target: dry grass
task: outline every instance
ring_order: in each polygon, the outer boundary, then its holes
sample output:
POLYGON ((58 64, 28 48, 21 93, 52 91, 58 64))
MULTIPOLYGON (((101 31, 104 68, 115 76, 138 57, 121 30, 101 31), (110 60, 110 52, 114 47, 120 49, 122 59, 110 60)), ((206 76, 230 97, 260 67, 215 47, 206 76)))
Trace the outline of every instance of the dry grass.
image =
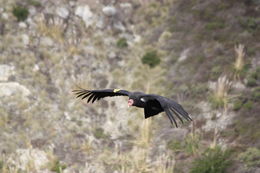
MULTIPOLYGON (((134 149, 129 152, 125 153, 116 152, 118 153, 114 156, 114 160, 110 163, 117 165, 117 170, 121 173, 134 173, 138 172, 147 173, 155 173, 153 172, 160 173, 173 173, 174 168, 175 164, 175 160, 171 157, 169 153, 163 154, 157 158, 158 159, 154 162, 149 161, 149 153, 147 149, 146 149, 135 147, 134 149)), ((111 157, 108 158, 111 159, 111 157)))
POLYGON ((88 153, 89 153, 94 150, 92 141, 88 140, 86 141, 82 144, 80 148, 81 150, 82 151, 88 153))
POLYGON ((159 157, 158 157, 155 168, 155 172, 160 173, 174 173, 175 161, 167 152, 166 154, 164 154, 159 157))
POLYGON ((225 76, 220 76, 222 77, 219 77, 217 82, 215 86, 214 87, 213 92, 211 96, 211 100, 212 106, 216 108, 220 108, 222 107, 227 108, 227 104, 229 99, 228 94, 229 91, 232 85, 232 82, 228 80, 229 79, 225 76))
POLYGON ((236 59, 234 65, 235 74, 234 75, 235 79, 241 78, 240 77, 242 71, 243 71, 245 64, 245 52, 244 50, 245 46, 241 44, 238 45, 234 47, 236 54, 236 59))
POLYGON ((42 21, 38 23, 38 29, 39 33, 40 33, 51 38, 56 41, 60 43, 63 43, 64 42, 63 31, 62 26, 57 24, 54 24, 48 25, 42 21))
POLYGON ((152 120, 153 119, 149 118, 144 120, 143 119, 142 125, 140 127, 140 136, 133 142, 138 146, 144 148, 148 148, 150 145, 150 143, 152 136, 151 128, 152 120))

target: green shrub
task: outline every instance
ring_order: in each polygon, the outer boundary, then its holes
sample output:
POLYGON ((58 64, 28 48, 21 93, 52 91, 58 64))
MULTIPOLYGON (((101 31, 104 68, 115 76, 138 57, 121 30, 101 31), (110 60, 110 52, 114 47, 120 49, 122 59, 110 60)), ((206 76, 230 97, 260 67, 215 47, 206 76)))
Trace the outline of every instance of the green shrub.
POLYGON ((226 25, 222 22, 209 22, 211 23, 207 23, 205 26, 205 29, 212 31, 212 30, 223 29, 225 26, 226 25))
POLYGON ((0 172, 2 170, 4 166, 4 162, 0 160, 0 172))
POLYGON ((252 93, 252 100, 256 102, 259 102, 260 100, 260 87, 258 87, 254 89, 252 93))
POLYGON ((60 163, 61 162, 57 160, 57 162, 56 160, 53 166, 52 165, 51 171, 58 173, 62 173, 62 170, 66 169, 68 167, 64 164, 60 163))
POLYGON ((200 142, 199 144, 200 140, 200 136, 196 134, 192 133, 190 133, 190 134, 186 136, 185 141, 185 148, 184 148, 186 153, 193 154, 193 155, 197 153, 198 153, 199 148, 200 144, 199 146, 200 142))
POLYGON ((181 142, 173 140, 170 140, 167 144, 167 148, 174 151, 181 151, 183 148, 183 144, 182 146, 181 142))
POLYGON ((35 0, 27 0, 27 3, 33 6, 37 7, 41 7, 41 3, 39 1, 35 0))
POLYGON ((210 74, 211 79, 216 80, 221 74, 223 70, 222 68, 224 67, 221 66, 215 66, 211 69, 210 74))
POLYGON ((250 110, 253 108, 253 102, 251 101, 247 101, 243 106, 245 109, 250 110))
POLYGON ((249 87, 253 87, 257 86, 257 80, 255 78, 249 77, 247 80, 246 86, 247 85, 249 87))
POLYGON ((209 97, 209 100, 211 104, 212 108, 216 109, 221 108, 223 108, 227 103, 227 99, 223 98, 216 97, 212 95, 209 97))
POLYGON ((234 102, 233 106, 233 110, 236 111, 240 110, 241 109, 243 105, 243 101, 242 100, 238 100, 234 102))
POLYGON ((247 86, 252 87, 254 87, 258 85, 257 82, 260 77, 260 68, 255 69, 253 72, 252 71, 249 75, 247 81, 247 86))
POLYGON ((258 27, 258 22, 257 20, 259 19, 255 18, 250 17, 246 18, 241 18, 240 21, 240 25, 245 29, 251 32, 252 32, 256 31, 259 26, 258 27))
POLYGON ((117 44, 116 44, 118 48, 123 48, 128 47, 127 41, 126 38, 120 38, 117 42, 117 44))
POLYGON ((160 64, 160 59, 157 54, 157 51, 153 50, 148 52, 142 57, 142 63, 150 66, 150 68, 154 68, 155 67, 159 64, 160 64))
POLYGON ((101 128, 96 128, 93 134, 94 134, 94 136, 98 139, 105 138, 109 137, 103 132, 105 131, 101 128))
POLYGON ((229 151, 222 151, 220 147, 216 147, 212 149, 207 149, 202 155, 201 157, 197 159, 193 162, 193 166, 191 169, 190 173, 225 173, 227 168, 231 165, 231 160, 229 159, 230 153, 229 151))
POLYGON ((259 167, 260 165, 260 150, 257 148, 249 148, 244 152, 239 154, 238 159, 242 161, 248 168, 253 167, 259 167))
POLYGON ((16 17, 18 21, 22 21, 26 20, 29 14, 29 12, 27 8, 20 6, 15 6, 17 7, 13 7, 13 11, 12 12, 15 17, 16 17))

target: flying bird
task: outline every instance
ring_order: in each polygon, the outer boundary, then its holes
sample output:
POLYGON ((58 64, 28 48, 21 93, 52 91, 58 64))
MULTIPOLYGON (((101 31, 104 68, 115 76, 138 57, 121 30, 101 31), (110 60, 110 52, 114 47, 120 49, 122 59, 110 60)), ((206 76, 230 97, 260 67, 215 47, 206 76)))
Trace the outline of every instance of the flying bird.
POLYGON ((76 94, 77 99, 78 98, 87 99, 87 103, 91 102, 94 103, 94 102, 106 97, 123 96, 127 96, 129 97, 128 102, 128 107, 133 106, 144 109, 144 114, 145 118, 148 118, 158 114, 162 112, 165 112, 171 122, 172 126, 174 122, 176 127, 178 127, 177 122, 175 117, 174 119, 174 115, 183 123, 183 119, 186 119, 188 121, 192 121, 192 120, 188 113, 184 110, 182 106, 176 102, 168 98, 159 95, 151 94, 147 94, 140 92, 130 92, 126 90, 116 89, 91 90, 88 90, 81 88, 72 91, 76 94))

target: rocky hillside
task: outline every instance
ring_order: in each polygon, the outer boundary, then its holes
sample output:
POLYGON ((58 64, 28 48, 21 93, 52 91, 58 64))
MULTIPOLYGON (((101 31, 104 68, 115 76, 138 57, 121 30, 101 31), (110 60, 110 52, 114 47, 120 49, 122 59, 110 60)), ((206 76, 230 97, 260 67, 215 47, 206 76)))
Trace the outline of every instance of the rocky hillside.
POLYGON ((0 0, 0 152, 0 173, 7 173, 169 173, 254 173, 260 171, 260 124, 260 57, 260 0, 254 0, 127 0, 58 0, 54 1, 46 0, 0 0), (181 103, 194 119, 192 123, 185 123, 175 129, 164 114, 145 120, 141 109, 127 107, 127 99, 122 97, 104 99, 94 104, 88 104, 84 101, 75 98, 72 92, 78 86, 90 89, 119 88, 160 94, 171 98, 181 103))

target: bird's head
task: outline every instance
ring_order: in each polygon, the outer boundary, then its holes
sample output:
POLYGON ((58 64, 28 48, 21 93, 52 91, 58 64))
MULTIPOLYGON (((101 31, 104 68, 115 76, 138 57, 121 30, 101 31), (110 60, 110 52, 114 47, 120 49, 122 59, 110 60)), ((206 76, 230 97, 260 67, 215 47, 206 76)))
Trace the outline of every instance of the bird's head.
POLYGON ((128 107, 133 106, 134 102, 134 100, 130 98, 129 97, 128 103, 128 107))

